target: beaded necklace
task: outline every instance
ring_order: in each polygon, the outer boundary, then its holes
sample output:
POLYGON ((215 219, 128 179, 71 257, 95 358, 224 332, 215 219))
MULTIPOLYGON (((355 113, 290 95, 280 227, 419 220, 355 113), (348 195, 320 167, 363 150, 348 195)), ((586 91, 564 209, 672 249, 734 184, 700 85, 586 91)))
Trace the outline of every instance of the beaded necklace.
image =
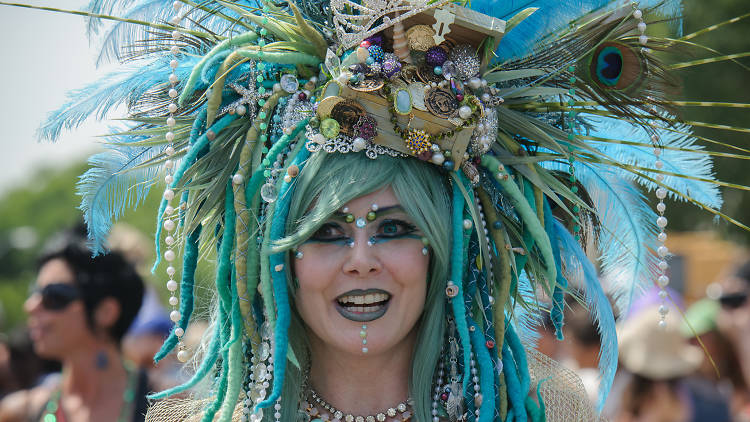
MULTIPOLYGON (((128 418, 132 412, 132 406, 135 396, 135 391, 138 378, 138 371, 132 368, 126 366, 127 378, 127 383, 125 391, 123 393, 123 404, 117 422, 127 422, 128 418)), ((48 401, 45 406, 43 415, 39 422, 67 422, 67 419, 60 404, 61 393, 62 387, 60 386, 52 392, 48 401)))

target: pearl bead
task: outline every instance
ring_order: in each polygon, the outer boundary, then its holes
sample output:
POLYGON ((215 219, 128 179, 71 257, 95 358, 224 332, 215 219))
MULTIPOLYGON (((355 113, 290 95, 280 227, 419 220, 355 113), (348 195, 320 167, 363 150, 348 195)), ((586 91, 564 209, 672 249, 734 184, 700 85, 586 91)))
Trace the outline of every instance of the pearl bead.
POLYGON ((654 167, 657 169, 662 169, 664 163, 660 160, 656 160, 654 163, 654 167))
POLYGON ((178 298, 174 296, 171 296, 169 299, 169 304, 172 306, 176 306, 178 303, 178 298))
POLYGON ((170 113, 173 113, 177 111, 178 107, 175 103, 171 103, 168 105, 168 109, 170 113))
POLYGON ((176 268, 175 267, 170 265, 170 266, 167 267, 166 272, 169 276, 173 276, 176 272, 176 268))
POLYGON ((169 280, 166 285, 167 289, 171 292, 176 291, 178 286, 177 282, 174 280, 169 280))
POLYGON ((168 169, 169 169, 173 168, 174 164, 174 161, 172 160, 166 160, 164 164, 164 167, 168 169))
POLYGON ((669 252, 668 248, 665 246, 661 246, 657 248, 657 252, 660 257, 665 257, 669 252))
POLYGON ((168 156, 172 156, 175 152, 175 151, 174 147, 170 145, 166 148, 165 149, 165 154, 168 156))
POLYGON ((174 330, 175 335, 178 337, 182 337, 184 334, 184 330, 180 327, 176 327, 174 330))
POLYGON ((468 84, 471 88, 475 90, 481 88, 482 84, 480 79, 476 77, 474 77, 469 80, 468 84))
POLYGON ((176 12, 178 12, 180 9, 182 5, 182 2, 180 1, 174 1, 173 4, 173 10, 176 12))
POLYGON ((659 298, 662 299, 666 299, 668 296, 668 292, 665 290, 660 290, 658 293, 659 298))
POLYGON ((164 254, 164 258, 168 261, 173 261, 176 257, 176 255, 174 251, 172 250, 166 250, 164 254))
POLYGON ((241 116, 245 115, 246 111, 247 111, 245 106, 243 105, 239 105, 235 107, 235 112, 240 116, 241 116))
POLYGON ((666 275, 662 275, 658 277, 657 282, 661 287, 666 287, 669 283, 670 280, 669 279, 666 275))
POLYGON ((172 69, 176 69, 178 67, 179 63, 177 60, 173 59, 170 62, 170 66, 172 69))
POLYGON ((646 45, 648 42, 648 36, 644 35, 640 35, 642 36, 639 36, 639 41, 641 45, 646 45))
POLYGON ((662 182, 664 179, 664 175, 662 174, 658 174, 655 176, 655 180, 659 181, 657 182, 662 182))
POLYGON ((663 216, 661 216, 657 218, 656 222, 659 227, 662 228, 666 227, 668 223, 667 218, 663 216))
MULTIPOLYGON (((660 156, 662 151, 661 148, 654 148, 654 152, 653 150, 654 155, 658 157, 660 156)), ((655 139, 658 141, 658 138, 655 139)))
POLYGON ((176 120, 172 117, 168 117, 166 121, 167 126, 172 127, 174 127, 176 124, 176 120))
POLYGON ((169 219, 168 219, 164 221, 163 226, 167 231, 171 231, 174 230, 175 226, 175 222, 173 220, 169 219))
POLYGON ((170 23, 174 26, 176 26, 180 23, 181 19, 182 18, 178 15, 179 16, 174 16, 174 17, 170 19, 170 23))
POLYGON ((458 111, 459 115, 462 119, 466 119, 470 118, 472 114, 472 109, 468 106, 465 105, 460 107, 458 111))
POLYGON ((170 142, 172 142, 173 141, 175 136, 173 132, 171 131, 167 131, 165 135, 165 139, 170 142))
POLYGON ((355 152, 358 152, 362 150, 366 147, 366 140, 361 137, 357 137, 353 140, 352 147, 355 152))
POLYGON ((657 211, 662 212, 664 212, 666 208, 666 205, 662 202, 661 202, 657 204, 657 211))
POLYGON ((176 30, 174 30, 171 35, 172 35, 173 40, 177 40, 181 39, 182 35, 180 31, 176 30))
POLYGON ((292 181, 292 177, 290 175, 286 174, 283 178, 284 182, 289 183, 292 181))
POLYGON ((667 306, 663 305, 661 305, 658 310, 658 311, 660 314, 665 316, 666 315, 669 313, 669 309, 667 306))
POLYGON ((189 355, 187 351, 185 350, 180 350, 177 354, 177 358, 180 362, 184 363, 188 361, 189 357, 189 355))
MULTIPOLYGON (((179 81, 179 79, 176 74, 172 73, 169 77, 169 82, 172 84, 177 84, 179 81)), ((176 110, 176 104, 174 104, 175 108, 175 112, 176 110)))
POLYGON ((664 320, 660 320, 658 323, 658 327, 661 329, 666 329, 667 325, 667 322, 664 320))
POLYGON ((171 311, 173 312, 170 312, 170 319, 174 322, 178 322, 180 319, 181 315, 179 311, 175 310, 171 311))
POLYGON ((238 173, 238 174, 233 175, 232 179, 232 183, 236 185, 239 185, 243 183, 244 182, 244 178, 243 175, 242 175, 238 173))
POLYGON ((168 92, 169 97, 172 98, 176 98, 178 95, 177 89, 171 88, 168 92))
POLYGON ((173 245, 175 242, 175 240, 173 236, 169 235, 165 237, 165 243, 168 245, 173 245))
POLYGON ((171 205, 167 205, 165 208, 165 213, 166 215, 170 215, 174 213, 175 209, 171 205))
POLYGON ((173 199, 175 195, 174 191, 171 189, 166 189, 163 194, 164 199, 168 200, 168 201, 173 199))
POLYGON ((663 199, 665 198, 667 194, 667 190, 664 188, 661 187, 657 188, 655 193, 657 198, 659 199, 663 199))
POLYGON ((171 174, 167 174, 164 179, 165 181, 165 183, 170 184, 172 183, 174 178, 171 174))
POLYGON ((180 50, 178 46, 173 46, 170 48, 170 52, 174 55, 178 55, 180 52, 180 50))
POLYGON ((463 228, 467 230, 471 229, 473 225, 473 224, 472 220, 468 219, 464 219, 463 222, 463 228))
POLYGON ((636 19, 641 19, 642 17, 642 11, 640 9, 636 9, 633 14, 633 17, 636 19))
POLYGON ((666 261, 662 260, 661 259, 658 263, 658 265, 659 269, 663 271, 667 269, 668 268, 668 264, 666 261))
POLYGON ((637 26, 639 31, 642 33, 644 33, 646 29, 647 26, 645 22, 639 22, 637 26))
POLYGON ((432 155, 431 161, 435 164, 440 165, 444 163, 445 159, 444 155, 440 152, 438 152, 432 155))

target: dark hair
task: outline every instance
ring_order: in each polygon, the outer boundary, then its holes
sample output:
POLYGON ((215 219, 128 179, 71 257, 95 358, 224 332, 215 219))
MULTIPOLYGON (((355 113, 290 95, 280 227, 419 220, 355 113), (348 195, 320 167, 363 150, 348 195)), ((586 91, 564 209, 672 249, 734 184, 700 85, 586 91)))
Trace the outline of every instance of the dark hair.
POLYGON ((736 269, 735 276, 743 280, 748 284, 750 284, 750 260, 746 260, 737 270, 736 269))
POLYGON ((89 326, 93 328, 93 313, 96 307, 104 298, 112 297, 120 304, 120 315, 116 322, 109 330, 109 334, 118 345, 122 338, 135 318, 141 306, 144 292, 144 283, 134 268, 119 252, 111 252, 93 257, 91 251, 82 239, 69 236, 55 242, 54 247, 44 252, 38 261, 37 270, 53 259, 61 259, 69 266, 74 275, 74 282, 82 294, 89 326))

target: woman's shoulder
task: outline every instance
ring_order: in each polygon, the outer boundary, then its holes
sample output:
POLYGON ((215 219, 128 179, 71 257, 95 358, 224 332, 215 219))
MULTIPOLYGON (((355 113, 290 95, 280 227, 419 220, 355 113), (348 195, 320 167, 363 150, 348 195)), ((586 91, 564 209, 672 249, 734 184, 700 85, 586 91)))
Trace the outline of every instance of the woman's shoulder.
POLYGON ((47 386, 40 386, 26 390, 19 390, 4 397, 0 402, 0 421, 5 422, 22 422, 35 421, 41 413, 41 410, 49 399, 52 389, 47 386))

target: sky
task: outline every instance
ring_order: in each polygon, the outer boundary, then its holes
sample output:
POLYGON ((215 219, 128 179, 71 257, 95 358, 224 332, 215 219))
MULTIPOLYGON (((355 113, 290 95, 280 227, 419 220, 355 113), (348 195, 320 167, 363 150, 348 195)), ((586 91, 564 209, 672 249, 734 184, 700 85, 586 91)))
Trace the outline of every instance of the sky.
MULTIPOLYGON (((44 168, 66 166, 101 149, 101 141, 96 137, 106 132, 107 124, 88 121, 77 130, 64 132, 56 143, 39 142, 35 135, 37 129, 48 113, 61 106, 65 101, 65 95, 68 90, 84 86, 106 69, 98 72, 95 66, 96 45, 89 46, 85 33, 85 21, 84 17, 0 5, 0 78, 3 87, 0 96, 0 120, 3 129, 0 135, 0 194, 30 181, 39 170, 44 168)), ((26 3, 68 9, 79 9, 86 4, 86 0, 58 0, 36 1, 30 0, 26 3)))

